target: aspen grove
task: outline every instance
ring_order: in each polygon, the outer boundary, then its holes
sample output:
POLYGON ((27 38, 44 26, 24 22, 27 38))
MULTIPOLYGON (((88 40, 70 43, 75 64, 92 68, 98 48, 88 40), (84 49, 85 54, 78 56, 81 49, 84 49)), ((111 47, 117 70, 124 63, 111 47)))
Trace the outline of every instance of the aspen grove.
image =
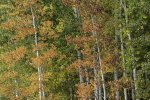
POLYGON ((0 0, 0 100, 150 100, 150 0, 0 0))

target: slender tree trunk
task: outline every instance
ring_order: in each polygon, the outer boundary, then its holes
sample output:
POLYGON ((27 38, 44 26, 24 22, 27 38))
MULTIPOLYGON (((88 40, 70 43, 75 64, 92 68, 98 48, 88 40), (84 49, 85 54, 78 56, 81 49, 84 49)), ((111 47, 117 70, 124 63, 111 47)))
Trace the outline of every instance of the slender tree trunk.
MULTIPOLYGON (((85 69, 86 81, 86 85, 89 85, 90 83, 90 81, 89 74, 87 66, 85 69)), ((91 100, 91 96, 90 97, 89 95, 88 100, 91 100)))
MULTIPOLYGON (((132 99, 135 100, 139 100, 137 99, 136 98, 136 92, 137 88, 136 81, 136 69, 135 62, 134 58, 135 60, 134 53, 133 49, 132 44, 130 44, 129 48, 130 46, 130 52, 132 59, 132 68, 133 68, 132 72, 134 84, 134 88, 132 90, 132 99)), ((132 41, 131 35, 132 34, 128 33, 128 38, 130 42, 132 41)), ((126 14, 126 25, 128 28, 128 17, 126 14)))
MULTIPOLYGON (((136 98, 136 92, 137 88, 136 81, 136 69, 135 62, 134 58, 135 60, 133 48, 131 43, 130 46, 129 45, 130 49, 130 53, 132 57, 132 61, 130 62, 132 62, 132 66, 133 70, 132 71, 134 84, 134 88, 132 90, 132 99, 135 100, 136 98)), ((125 16, 126 28, 128 28, 128 17, 127 13, 126 2, 123 0, 125 2, 122 3, 125 14, 125 16)), ((128 38, 130 42, 132 41, 131 35, 132 34, 128 33, 128 38)), ((138 99, 137 98, 137 100, 138 100, 138 99)))
MULTIPOLYGON (((15 97, 18 98, 19 94, 17 88, 15 91, 15 97)), ((15 83, 18 87, 18 83, 16 79, 15 78, 15 83)))
MULTIPOLYGON (((118 80, 118 71, 116 67, 114 69, 114 80, 118 80)), ((115 93, 115 96, 116 100, 119 100, 120 96, 119 90, 117 89, 115 93)))
MULTIPOLYGON (((126 77, 126 73, 125 62, 125 51, 123 43, 123 35, 122 32, 120 36, 121 44, 121 50, 122 60, 123 72, 123 76, 126 77)), ((124 92, 124 100, 128 100, 127 89, 128 88, 123 88, 124 92)), ((121 12, 123 4, 123 2, 124 1, 120 0, 120 19, 121 17, 121 12)))
POLYGON ((95 59, 94 63, 95 61, 96 64, 93 69, 94 69, 94 90, 95 100, 102 100, 102 87, 101 83, 102 83, 100 79, 100 75, 99 68, 100 70, 99 66, 100 68, 99 59, 97 55, 97 51, 96 53, 97 49, 97 47, 95 43, 94 50, 96 54, 94 61, 95 59))
MULTIPOLYGON (((96 81, 95 84, 95 93, 96 97, 95 100, 98 99, 99 100, 103 100, 101 99, 102 97, 103 96, 99 97, 100 94, 101 96, 101 93, 99 94, 100 93, 98 92, 102 92, 100 91, 99 90, 99 86, 97 86, 98 81, 96 77, 97 77, 98 73, 97 72, 96 74, 97 70, 98 69, 94 68, 94 73, 97 75, 94 75, 94 80, 96 81)), ((104 95, 104 100, 106 100, 106 92, 104 80, 104 76, 101 68, 100 68, 100 70, 101 77, 103 89, 104 95)), ((96 39, 96 43, 98 51, 97 55, 98 53, 97 57, 98 55, 98 59, 99 57, 98 62, 100 63, 100 56, 99 53, 98 40, 99 39, 95 38, 96 39)), ((77 7, 74 7, 75 16, 78 18, 79 18, 79 9, 78 11, 77 7)), ((82 79, 80 74, 80 78, 81 81, 79 82, 83 82, 83 79, 82 79)), ((81 68, 80 70, 81 67, 79 67, 79 73, 81 72, 81 68)), ((97 35, 96 31, 94 32, 93 30, 94 33, 92 34, 97 35)), ((102 66, 100 65, 102 64, 99 64, 99 68, 100 67, 102 66)), ((81 54, 79 52, 78 50, 78 54, 81 54)), ((73 1, 76 2, 76 0, 73 1)), ((95 24, 93 23, 92 23, 93 25, 95 24)), ((78 55, 78 57, 79 57, 79 56, 78 55)))
POLYGON ((102 100, 102 89, 101 85, 98 85, 98 91, 99 89, 98 94, 99 100, 102 100))
MULTIPOLYGON (((118 80, 118 71, 116 67, 114 69, 114 80, 118 80)), ((118 88, 115 93, 115 96, 116 100, 119 100, 120 94, 118 88)))
MULTIPOLYGON (((79 69, 79 76, 80 84, 84 83, 83 82, 82 70, 82 66, 79 66, 78 71, 79 69)), ((79 14, 78 9, 76 6, 74 8, 73 6, 75 17, 78 18, 79 18, 79 14)), ((80 61, 81 59, 81 53, 78 49, 77 51, 77 57, 80 61)), ((74 2, 76 5, 76 0, 74 0, 74 2)), ((84 100, 84 97, 80 98, 84 100)))
POLYGON ((69 88, 70 96, 70 100, 73 100, 73 91, 71 85, 69 88))
POLYGON ((86 85, 90 84, 89 83, 89 79, 88 68, 85 68, 86 81, 86 85))
MULTIPOLYGON (((82 66, 79 66, 78 71, 79 69, 79 75, 80 83, 81 85, 84 81, 83 82, 82 70, 82 66)), ((73 7, 75 16, 75 17, 79 19, 79 11, 77 7, 78 6, 73 7)), ((81 53, 78 49, 77 51, 77 56, 80 61, 81 59, 81 53)), ((74 0, 75 5, 76 4, 76 0, 74 0)), ((80 98, 84 100, 84 97, 80 98)))
MULTIPOLYGON (((98 90, 102 88, 101 87, 99 76, 98 68, 99 66, 97 54, 96 55, 94 60, 96 61, 94 61, 96 64, 93 69, 94 69, 94 90, 95 100, 102 100, 102 94, 100 90, 98 90)), ((95 43, 94 48, 95 53, 98 53, 96 51, 97 47, 95 43)), ((92 33, 93 33, 94 36, 94 29, 92 33)))
MULTIPOLYGON (((116 56, 116 60, 119 54, 118 53, 118 31, 119 30, 115 29, 115 35, 116 47, 117 51, 116 56)), ((114 68, 114 79, 115 81, 118 80, 118 68, 116 63, 116 66, 114 68)), ((118 89, 117 88, 115 95, 116 100, 119 100, 120 98, 120 94, 118 89)))
POLYGON ((98 100, 99 96, 98 95, 98 86, 97 83, 98 85, 97 76, 97 71, 95 66, 94 68, 94 92, 95 100, 98 100))
MULTIPOLYGON (((81 66, 80 65, 78 71, 79 69, 79 75, 80 83, 83 83, 82 70, 81 66)), ((79 13, 77 7, 75 7, 77 6, 73 7, 75 16, 77 18, 79 18, 79 13)), ((78 49, 77 51, 77 56, 80 61, 81 59, 81 53, 78 49)), ((74 0, 75 5, 76 4, 76 0, 74 0)))
POLYGON ((104 100, 108 99, 107 98, 106 93, 106 88, 105 84, 104 75, 102 70, 100 70, 101 74, 101 79, 102 77, 101 81, 102 79, 102 84, 104 96, 104 100))
MULTIPOLYGON (((97 52, 97 60, 100 72, 101 76, 102 86, 103 90, 104 100, 108 99, 107 98, 106 93, 106 89, 104 76, 103 72, 101 66, 102 68, 101 63, 100 50, 98 40, 98 36, 96 30, 94 29, 95 25, 94 19, 92 15, 91 17, 93 28, 93 35, 95 39, 95 41, 97 52)), ((98 74, 99 76, 99 71, 98 74)), ((98 91, 100 92, 102 91, 98 91)), ((99 99, 101 100, 101 98, 99 99)), ((102 93, 100 93, 100 94, 101 94, 102 93)))
MULTIPOLYGON (((84 83, 83 82, 82 69, 80 65, 79 68, 79 75, 80 83, 84 83)), ((77 51, 77 56, 80 61, 81 59, 81 52, 79 51, 77 51)))
MULTIPOLYGON (((123 58, 122 59, 123 71, 123 77, 126 77, 126 73, 125 62, 125 53, 123 43, 122 34, 121 37, 121 46, 122 56, 123 58)), ((127 88, 124 88, 124 100, 128 100, 127 92, 127 88)))
MULTIPOLYGON (((38 74, 39 88, 39 100, 43 100, 42 99, 44 96, 44 91, 42 81, 42 68, 39 64, 38 67, 38 74)), ((36 56, 39 57, 38 44, 38 38, 36 28, 35 17, 32 6, 31 6, 30 10, 31 8, 32 17, 32 21, 35 34, 34 32, 34 38, 35 46, 37 50, 36 51, 36 56)))
MULTIPOLYGON (((122 59, 123 73, 123 77, 126 77, 126 73, 125 62, 125 52, 123 42, 123 40, 122 33, 120 37, 121 43, 121 49, 122 59)), ((127 90, 128 89, 124 88, 124 100, 128 100, 127 97, 127 90)))

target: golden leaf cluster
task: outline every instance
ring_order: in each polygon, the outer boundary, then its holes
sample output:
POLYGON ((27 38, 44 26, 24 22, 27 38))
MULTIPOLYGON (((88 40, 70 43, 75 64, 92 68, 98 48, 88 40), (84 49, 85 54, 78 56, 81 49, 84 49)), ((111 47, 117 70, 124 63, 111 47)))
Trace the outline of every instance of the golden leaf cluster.
POLYGON ((55 34, 51 28, 52 26, 53 25, 51 21, 46 21, 42 22, 42 23, 39 28, 40 34, 42 36, 44 36, 48 34, 48 36, 51 36, 55 34))
POLYGON ((71 43, 75 45, 77 47, 75 48, 80 48, 85 46, 85 44, 90 43, 94 42, 93 41, 93 37, 91 35, 89 36, 76 36, 75 38, 71 37, 70 36, 66 37, 66 41, 69 43, 71 43))
POLYGON ((51 49, 44 53, 43 54, 42 56, 38 56, 38 57, 31 58, 32 62, 33 67, 34 66, 38 66, 36 67, 44 65, 46 61, 50 60, 49 59, 57 56, 57 53, 55 49, 53 49, 55 48, 51 49))
POLYGON ((41 42, 40 43, 39 42, 37 46, 33 45, 32 46, 34 52, 38 50, 42 50, 49 45, 47 44, 49 43, 45 43, 41 42))
POLYGON ((69 67, 70 68, 68 69, 77 68, 81 67, 81 63, 82 61, 78 59, 79 60, 74 61, 69 67))
POLYGON ((88 97, 90 97, 92 92, 93 92, 93 86, 89 84, 87 85, 86 86, 83 82, 82 84, 77 85, 77 89, 76 93, 77 95, 80 99, 78 100, 88 100, 88 97))
POLYGON ((13 88, 12 89, 11 85, 7 85, 9 84, 5 85, 5 86, 0 84, 0 90, 3 94, 3 95, 7 97, 9 96, 11 95, 9 95, 13 88))
POLYGON ((116 59, 114 55, 115 54, 108 54, 106 55, 105 56, 105 57, 101 59, 102 65, 102 70, 105 72, 113 72, 114 66, 115 68, 116 59))
POLYGON ((19 0, 15 1, 15 4, 17 8, 15 9, 19 9, 22 10, 22 8, 27 9, 31 7, 31 5, 33 5, 38 4, 36 3, 40 0, 29 0, 31 1, 27 0, 19 0))
POLYGON ((5 80, 9 78, 15 78, 17 75, 17 73, 13 71, 9 71, 5 73, 1 76, 0 77, 1 80, 5 80))
POLYGON ((12 38, 16 40, 21 40, 25 38, 27 35, 34 34, 34 32, 35 32, 33 28, 25 27, 24 28, 20 28, 17 30, 15 31, 17 31, 17 35, 16 35, 12 38))
POLYGON ((65 6, 70 6, 74 5, 74 1, 72 0, 62 0, 63 4, 67 5, 65 6))
POLYGON ((2 23, 1 27, 6 30, 8 30, 14 28, 15 24, 16 25, 14 20, 13 19, 9 19, 9 20, 3 23, 2 23))
POLYGON ((93 61, 94 60, 83 60, 82 62, 82 66, 89 67, 93 68, 95 64, 93 61))
POLYGON ((17 49, 11 52, 8 52, 4 54, 3 54, 1 58, 4 63, 9 66, 12 66, 17 63, 20 59, 24 57, 26 52, 26 48, 24 47, 18 47, 20 48, 15 48, 17 49))
POLYGON ((83 20, 82 27, 83 31, 86 32, 92 32, 93 29, 92 24, 90 20, 83 20))

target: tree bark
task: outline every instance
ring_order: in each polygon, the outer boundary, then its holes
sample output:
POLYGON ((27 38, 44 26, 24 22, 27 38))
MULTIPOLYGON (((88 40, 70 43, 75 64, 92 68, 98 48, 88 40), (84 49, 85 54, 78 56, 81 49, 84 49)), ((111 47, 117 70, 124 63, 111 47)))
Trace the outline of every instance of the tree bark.
MULTIPOLYGON (((137 100, 139 99, 137 99, 136 99, 136 94, 137 87, 136 82, 136 69, 135 62, 134 58, 135 60, 134 53, 133 49, 132 44, 129 45, 130 49, 130 53, 132 58, 132 62, 131 60, 133 70, 132 71, 134 84, 134 88, 132 90, 132 99, 135 100, 135 99, 137 100)), ((127 11, 126 2, 123 0, 124 2, 122 4, 123 10, 124 8, 125 18, 126 27, 128 30, 128 18, 127 11)), ((132 34, 128 33, 128 38, 131 43, 132 40, 131 35, 132 34)))
MULTIPOLYGON (((115 81, 118 80, 118 71, 116 67, 114 69, 114 79, 115 81)), ((116 100, 119 100, 120 96, 119 90, 117 89, 115 93, 115 96, 116 100)))
MULTIPOLYGON (((97 56, 96 58, 98 59, 96 61, 98 65, 97 65, 100 71, 101 79, 103 91, 104 98, 103 96, 104 100, 108 99, 107 98, 106 93, 106 89, 104 75, 102 69, 101 63, 100 50, 98 40, 98 35, 95 29, 94 30, 95 25, 93 24, 95 24, 93 16, 91 16, 92 25, 93 29, 93 32, 92 32, 95 39, 95 43, 97 51, 96 57, 97 56)), ((100 94, 101 90, 99 90, 100 96, 101 94, 101 92, 100 94)), ((101 97, 99 97, 99 100, 101 100, 101 97)), ((99 70, 97 74, 99 75, 99 70)), ((99 88, 100 88, 100 87, 99 86, 99 88)))
MULTIPOLYGON (((117 60, 119 55, 118 48, 119 50, 118 43, 118 31, 115 27, 115 37, 116 45, 117 53, 115 54, 116 58, 117 60)), ((114 80, 117 81, 118 79, 118 66, 117 68, 118 64, 116 64, 116 66, 114 68, 114 80)), ((119 88, 118 90, 117 88, 115 95, 116 100, 119 100, 120 98, 119 88)), ((117 18, 117 16, 115 15, 116 20, 117 18)))
MULTIPOLYGON (((32 15, 32 22, 35 34, 34 32, 34 38, 35 46, 37 50, 36 51, 36 56, 39 57, 38 44, 38 38, 36 28, 35 17, 32 6, 30 8, 32 15)), ((42 99, 44 96, 44 91, 42 81, 42 68, 39 64, 38 67, 38 78, 39 84, 38 82, 39 86, 39 100, 43 100, 42 99)))
MULTIPOLYGON (((123 76, 126 77, 126 73, 125 62, 125 51, 123 41, 123 35, 122 32, 120 36, 121 44, 121 48, 122 60, 123 72, 123 76)), ((124 100, 128 100, 127 89, 126 88, 122 89, 124 90, 124 100)), ((123 1, 121 0, 120 1, 120 19, 121 17, 121 10, 123 5, 123 1)))
MULTIPOLYGON (((86 81, 86 85, 89 85, 90 83, 89 72, 87 66, 85 69, 86 81)), ((88 100, 91 100, 91 96, 90 97, 89 95, 88 100)))
MULTIPOLYGON (((80 83, 84 83, 83 82, 82 69, 81 67, 83 66, 79 66, 78 71, 79 69, 79 75, 80 83)), ((81 59, 81 53, 78 49, 77 54, 77 56, 80 61, 81 59)))
POLYGON ((88 68, 86 66, 85 70, 86 78, 86 84, 87 86, 90 82, 89 81, 89 77, 88 68))
MULTIPOLYGON (((122 59, 123 73, 123 77, 126 77, 126 73, 125 62, 125 52, 123 42, 123 40, 122 33, 120 37, 121 43, 121 49, 122 59)), ((128 89, 124 88, 124 100, 128 100, 127 97, 127 90, 128 89)))
MULTIPOLYGON (((15 97, 17 98, 19 95, 17 88, 15 91, 15 97)), ((15 83, 18 87, 18 83, 16 79, 15 78, 15 83)))
POLYGON ((98 100, 99 99, 98 90, 98 86, 97 73, 96 67, 94 67, 94 92, 95 100, 98 100))

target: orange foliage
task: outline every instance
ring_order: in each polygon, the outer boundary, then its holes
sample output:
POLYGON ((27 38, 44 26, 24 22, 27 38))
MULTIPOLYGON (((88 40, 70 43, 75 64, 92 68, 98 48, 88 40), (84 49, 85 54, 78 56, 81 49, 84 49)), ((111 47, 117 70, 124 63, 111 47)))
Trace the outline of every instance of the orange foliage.
POLYGON ((123 77, 118 80, 112 81, 111 81, 107 84, 109 84, 111 89, 110 90, 114 92, 115 91, 118 89, 120 90, 121 89, 127 87, 129 88, 131 85, 131 79, 130 81, 127 77, 123 77))
POLYGON ((49 45, 47 44, 49 43, 45 43, 41 42, 37 44, 39 45, 38 46, 32 45, 33 49, 33 51, 42 50, 49 45))
POLYGON ((52 58, 56 56, 57 56, 57 54, 56 49, 52 48, 54 49, 51 49, 43 54, 43 58, 48 59, 48 58, 52 58))
POLYGON ((18 0, 14 2, 16 3, 15 4, 18 10, 19 8, 21 11, 21 8, 27 9, 28 7, 29 9, 31 5, 38 4, 36 3, 40 0, 30 0, 32 1, 26 0, 18 0))
POLYGON ((0 89, 4 96, 9 97, 7 96, 11 96, 9 95, 11 90, 13 89, 11 85, 9 84, 5 85, 5 86, 0 84, 0 89))
POLYGON ((55 33, 50 32, 52 31, 51 26, 52 28, 52 22, 50 21, 44 21, 40 27, 39 28, 41 37, 42 36, 43 36, 48 33, 49 35, 53 35, 55 33))
POLYGON ((74 68, 79 68, 81 65, 81 60, 77 60, 73 62, 69 67, 69 69, 74 68))
POLYGON ((25 28, 20 28, 17 30, 15 31, 17 31, 17 35, 14 36, 13 39, 18 40, 24 39, 27 35, 34 34, 34 29, 33 28, 23 27, 25 28))
POLYGON ((15 24, 16 25, 14 20, 10 19, 9 20, 2 24, 1 27, 6 30, 8 30, 12 28, 14 28, 15 24))
POLYGON ((53 48, 44 53, 43 54, 43 55, 36 57, 31 58, 32 62, 33 67, 34 66, 38 66, 36 67, 44 65, 46 61, 48 61, 49 58, 53 58, 57 56, 56 48, 54 46, 53 48))
POLYGON ((95 64, 94 63, 92 60, 83 60, 82 62, 82 66, 89 67, 93 68, 95 64))
POLYGON ((43 59, 42 61, 41 57, 36 57, 31 59, 33 64, 33 65, 38 67, 42 65, 43 63, 43 59))
POLYGON ((75 38, 71 37, 70 36, 66 37, 66 41, 69 43, 71 43, 75 45, 77 47, 75 48, 85 47, 83 46, 87 43, 92 43, 93 42, 93 38, 90 34, 90 36, 76 36, 75 38))
POLYGON ((92 95, 91 94, 93 91, 93 86, 89 84, 90 85, 85 85, 83 82, 82 84, 78 84, 77 87, 77 91, 76 92, 77 96, 81 99, 78 100, 88 100, 88 97, 92 95))
POLYGON ((9 78, 15 78, 17 76, 17 72, 11 71, 9 71, 5 73, 1 76, 0 77, 1 80, 7 80, 9 78))
POLYGON ((9 66, 12 66, 17 63, 20 59, 24 57, 26 52, 26 48, 24 47, 18 47, 20 48, 15 48, 17 49, 11 52, 8 52, 4 54, 3 54, 1 58, 4 63, 9 66))
POLYGON ((92 32, 93 28, 92 29, 92 24, 90 20, 83 20, 82 27, 83 31, 86 32, 92 32))
POLYGON ((109 54, 105 55, 105 57, 101 60, 102 64, 102 70, 105 72, 113 72, 113 68, 115 67, 115 58, 114 54, 109 54))

